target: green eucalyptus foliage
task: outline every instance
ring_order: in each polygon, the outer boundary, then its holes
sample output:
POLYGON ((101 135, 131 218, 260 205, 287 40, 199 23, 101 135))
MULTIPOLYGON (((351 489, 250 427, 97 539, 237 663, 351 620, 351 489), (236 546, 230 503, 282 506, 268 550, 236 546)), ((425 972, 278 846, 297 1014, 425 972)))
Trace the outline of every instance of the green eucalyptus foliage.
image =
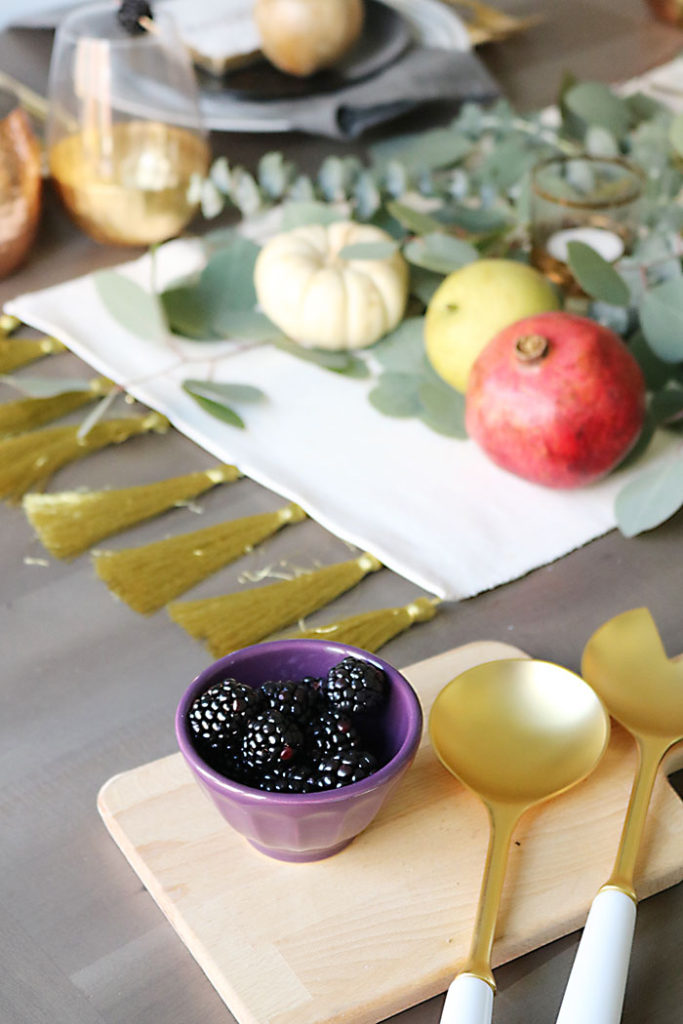
MULTIPOLYGON (((218 159, 206 179, 192 185, 208 218, 232 206, 244 217, 278 206, 281 230, 351 218, 383 228, 394 242, 350 247, 345 257, 377 260, 398 248, 410 266, 410 301, 404 322, 368 350, 354 353, 305 349, 283 336, 256 307, 252 271, 259 248, 234 231, 211 242, 206 269, 196 278, 162 292, 160 304, 130 281, 107 270, 96 276, 96 287, 109 310, 127 327, 152 340, 160 340, 165 326, 186 338, 206 340, 236 337, 269 344, 327 370, 354 378, 373 377, 367 400, 385 416, 419 418, 428 428, 453 438, 464 438, 464 398, 435 375, 424 354, 422 313, 446 274, 483 256, 529 261, 530 169, 539 161, 557 154, 625 158, 643 169, 644 185, 640 212, 641 230, 631 253, 614 266, 580 241, 569 244, 570 269, 588 297, 580 311, 619 332, 642 367, 649 393, 648 417, 640 442, 627 461, 637 460, 656 428, 679 433, 683 422, 683 202, 683 117, 642 93, 621 97, 601 82, 580 82, 567 74, 561 86, 557 110, 520 115, 504 100, 488 108, 468 102, 448 126, 388 139, 371 148, 365 163, 354 157, 328 156, 314 175, 304 173, 277 151, 263 155, 254 174, 218 159)), ((622 531, 629 536, 658 524, 683 505, 683 456, 680 449, 672 457, 635 476, 616 500, 616 515, 622 531)), ((196 381, 186 381, 186 390, 208 410, 239 427, 243 422, 221 392, 201 390, 196 381)))

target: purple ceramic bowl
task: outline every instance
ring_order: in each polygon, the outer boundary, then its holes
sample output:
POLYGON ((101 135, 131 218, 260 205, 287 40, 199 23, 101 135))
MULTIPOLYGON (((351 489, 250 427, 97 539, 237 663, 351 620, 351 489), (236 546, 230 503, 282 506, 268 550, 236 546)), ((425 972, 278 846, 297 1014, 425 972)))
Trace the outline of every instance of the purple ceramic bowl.
POLYGON ((176 712, 176 734, 181 752, 199 784, 228 823, 260 851, 274 858, 289 861, 309 861, 325 858, 341 850, 370 823, 412 762, 421 738, 423 719, 420 703, 410 684, 395 668, 376 656, 351 646, 324 640, 292 639, 259 644, 236 651, 212 664, 199 674, 184 693, 176 712), (215 771, 194 747, 187 714, 195 698, 212 685, 227 677, 233 677, 250 686, 257 686, 270 679, 301 679, 305 677, 321 677, 346 656, 354 656, 369 661, 385 671, 389 684, 388 699, 373 721, 373 746, 382 766, 370 777, 342 788, 310 794, 288 794, 265 792, 232 781, 215 771))

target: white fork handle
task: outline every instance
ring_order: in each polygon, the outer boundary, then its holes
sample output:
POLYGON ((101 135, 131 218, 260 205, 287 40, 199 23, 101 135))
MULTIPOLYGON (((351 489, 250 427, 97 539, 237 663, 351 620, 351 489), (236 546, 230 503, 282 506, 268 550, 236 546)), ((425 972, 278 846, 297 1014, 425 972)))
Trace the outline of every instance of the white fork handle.
POLYGON ((636 917, 636 903, 627 895, 618 889, 602 889, 593 900, 581 939, 556 1024, 620 1024, 636 917))
POLYGON ((448 990, 441 1017, 440 1024, 490 1024, 492 1016, 493 1000, 493 990, 489 984, 478 977, 474 975, 464 973, 455 977, 448 990))

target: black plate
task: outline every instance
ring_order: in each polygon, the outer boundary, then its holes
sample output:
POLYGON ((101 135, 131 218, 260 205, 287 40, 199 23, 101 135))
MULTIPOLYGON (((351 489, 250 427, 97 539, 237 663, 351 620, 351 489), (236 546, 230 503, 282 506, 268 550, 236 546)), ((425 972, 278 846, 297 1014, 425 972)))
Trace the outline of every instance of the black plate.
POLYGON ((284 73, 263 59, 247 67, 233 71, 219 78, 201 73, 202 87, 205 91, 224 91, 246 100, 298 99, 320 93, 334 92, 374 75, 397 59, 408 47, 412 39, 410 26, 399 13, 378 0, 366 0, 364 25, 360 39, 346 56, 332 67, 304 79, 284 73))

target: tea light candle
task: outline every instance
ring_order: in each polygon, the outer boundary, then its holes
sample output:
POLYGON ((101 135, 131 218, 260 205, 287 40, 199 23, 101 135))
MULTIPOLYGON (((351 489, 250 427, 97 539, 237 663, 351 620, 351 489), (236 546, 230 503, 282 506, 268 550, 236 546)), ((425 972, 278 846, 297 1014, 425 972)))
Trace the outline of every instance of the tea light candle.
POLYGON ((554 233, 546 240, 546 249, 551 256, 561 262, 567 262, 568 256, 568 246, 570 242, 577 241, 582 242, 589 246, 607 261, 611 263, 616 261, 625 251, 624 243, 620 236, 614 232, 606 229, 586 226, 568 229, 564 229, 554 233))

